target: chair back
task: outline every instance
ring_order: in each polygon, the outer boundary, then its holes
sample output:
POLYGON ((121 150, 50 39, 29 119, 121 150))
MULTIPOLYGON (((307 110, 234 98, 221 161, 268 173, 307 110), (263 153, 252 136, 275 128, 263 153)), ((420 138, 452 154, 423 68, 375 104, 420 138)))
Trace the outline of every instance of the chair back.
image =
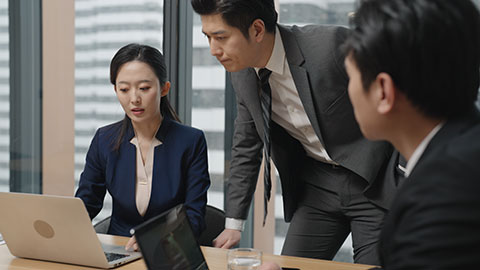
POLYGON ((96 233, 107 234, 109 229, 111 216, 109 216, 98 222, 94 225, 94 230, 95 228, 96 233))
POLYGON ((210 205, 206 205, 206 214, 205 219, 206 227, 198 239, 199 244, 202 246, 213 246, 212 241, 224 230, 225 220, 225 215, 224 211, 210 205))
MULTIPOLYGON (((208 204, 206 207, 206 214, 205 219, 206 227, 198 239, 199 244, 202 246, 213 246, 212 241, 224 230, 225 220, 225 215, 224 211, 208 204)), ((94 226, 94 228, 97 233, 107 234, 110 225, 110 221, 111 217, 110 216, 98 222, 94 226)))

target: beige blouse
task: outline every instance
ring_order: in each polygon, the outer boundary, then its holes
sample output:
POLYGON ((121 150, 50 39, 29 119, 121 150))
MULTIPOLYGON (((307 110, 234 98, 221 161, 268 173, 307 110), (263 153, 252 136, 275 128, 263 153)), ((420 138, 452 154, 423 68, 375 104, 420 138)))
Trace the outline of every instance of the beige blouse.
POLYGON ((162 144, 155 136, 153 139, 147 154, 146 157, 145 163, 143 163, 141 150, 136 136, 131 139, 130 143, 134 144, 136 147, 136 203, 137 209, 140 215, 144 216, 148 207, 151 195, 152 181, 153 170, 154 152, 155 147, 162 144))

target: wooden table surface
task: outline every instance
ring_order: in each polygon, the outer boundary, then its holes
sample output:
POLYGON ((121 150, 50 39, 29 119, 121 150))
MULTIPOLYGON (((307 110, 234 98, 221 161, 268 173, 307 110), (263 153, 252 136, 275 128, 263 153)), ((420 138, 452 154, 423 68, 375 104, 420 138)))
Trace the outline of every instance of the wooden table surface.
MULTIPOLYGON (((295 257, 264 254, 263 261, 273 261, 284 267, 291 267, 298 268, 302 270, 314 269, 327 270, 366 270, 373 266, 366 265, 336 262, 295 257)), ((81 266, 26 259, 18 258, 11 255, 6 245, 0 245, 0 269, 19 270, 34 269, 47 270, 75 270, 82 269, 89 270, 94 268, 81 266)), ((210 270, 225 270, 227 263, 226 255, 227 250, 202 246, 202 250, 210 270)), ((122 237, 98 234, 99 238, 103 243, 121 245, 125 244, 128 238, 122 237)), ((130 269, 141 270, 145 270, 146 266, 143 260, 141 259, 121 266, 115 269, 124 270, 130 269)))

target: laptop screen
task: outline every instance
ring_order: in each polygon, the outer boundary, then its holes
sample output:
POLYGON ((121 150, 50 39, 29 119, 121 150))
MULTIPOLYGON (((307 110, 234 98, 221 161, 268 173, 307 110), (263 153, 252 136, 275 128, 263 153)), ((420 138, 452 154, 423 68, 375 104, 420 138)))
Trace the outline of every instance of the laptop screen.
POLYGON ((181 204, 151 219, 132 229, 132 234, 134 234, 147 266, 151 270, 176 269, 196 269, 201 270, 208 269, 206 262, 199 246, 190 226, 184 206, 181 204))

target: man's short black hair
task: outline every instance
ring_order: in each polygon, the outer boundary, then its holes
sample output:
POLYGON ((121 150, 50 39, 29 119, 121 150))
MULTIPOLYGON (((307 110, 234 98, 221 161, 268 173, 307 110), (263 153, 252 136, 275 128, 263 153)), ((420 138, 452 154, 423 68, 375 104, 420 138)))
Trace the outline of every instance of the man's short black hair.
POLYGON ((362 75, 363 87, 367 90, 376 77, 381 72, 386 72, 392 77, 395 84, 419 110, 429 117, 449 118, 462 115, 467 112, 474 106, 479 86, 480 38, 480 17, 476 6, 469 0, 363 0, 352 18, 352 31, 345 44, 346 53, 351 55, 362 75))
POLYGON ((248 40, 249 36, 248 29, 255 19, 261 19, 264 23, 267 32, 274 33, 278 15, 275 9, 274 2, 273 0, 190 0, 194 11, 200 15, 210 15, 221 14, 226 23, 231 26, 238 28, 248 40))

